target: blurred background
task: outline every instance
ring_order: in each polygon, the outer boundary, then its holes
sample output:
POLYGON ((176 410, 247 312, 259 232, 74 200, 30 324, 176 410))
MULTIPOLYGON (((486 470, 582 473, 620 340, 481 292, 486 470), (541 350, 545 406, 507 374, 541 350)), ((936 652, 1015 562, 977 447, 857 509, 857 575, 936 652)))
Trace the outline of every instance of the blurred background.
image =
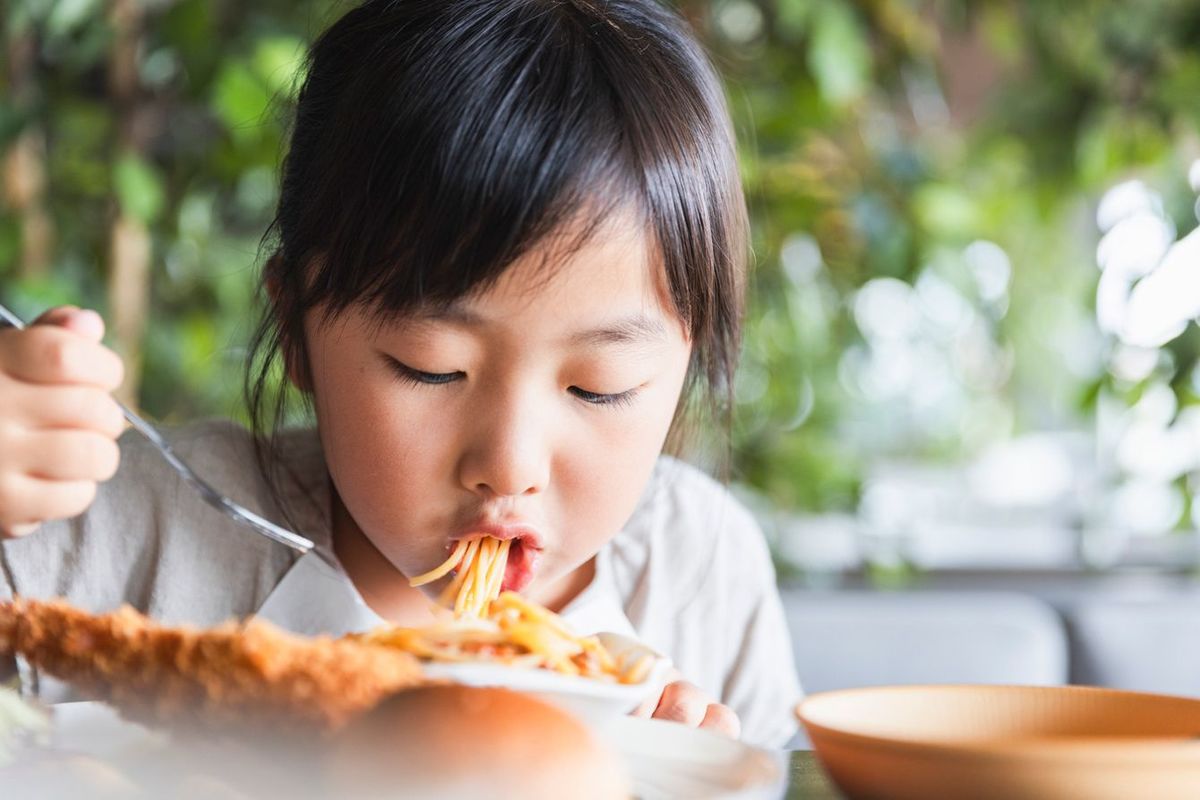
MULTIPOLYGON (((755 237, 756 263, 734 433, 732 474, 737 490, 764 521, 785 584, 814 587, 913 586, 966 575, 1007 586, 1029 577, 1148 573, 1192 580, 1200 564, 1200 367, 1200 335, 1190 320, 1200 312, 1200 239, 1195 232, 1200 184, 1200 4, 1189 0, 1040 2, 1013 0, 695 0, 677 3, 707 42, 724 76, 739 134, 755 237)), ((240 391, 246 344, 255 314, 260 239, 271 217, 290 101, 305 44, 349 6, 327 0, 9 0, 2 3, 0 297, 26 316, 67 301, 100 309, 130 369, 124 397, 169 424, 215 415, 244 419, 240 391)))

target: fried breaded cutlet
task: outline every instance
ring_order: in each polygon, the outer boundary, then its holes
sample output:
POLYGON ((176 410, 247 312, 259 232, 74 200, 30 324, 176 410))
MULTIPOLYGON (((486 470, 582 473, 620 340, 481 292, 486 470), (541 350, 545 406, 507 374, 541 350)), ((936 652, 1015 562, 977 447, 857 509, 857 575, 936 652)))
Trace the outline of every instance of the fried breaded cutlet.
POLYGON ((162 626, 127 605, 109 614, 92 615, 61 601, 18 600, 0 604, 0 653, 17 653, 40 670, 70 684, 85 697, 109 703, 129 719, 161 727, 229 732, 285 728, 302 734, 332 731, 394 691, 425 683, 418 660, 408 653, 349 640, 295 636, 263 621, 230 622, 210 629, 162 626))

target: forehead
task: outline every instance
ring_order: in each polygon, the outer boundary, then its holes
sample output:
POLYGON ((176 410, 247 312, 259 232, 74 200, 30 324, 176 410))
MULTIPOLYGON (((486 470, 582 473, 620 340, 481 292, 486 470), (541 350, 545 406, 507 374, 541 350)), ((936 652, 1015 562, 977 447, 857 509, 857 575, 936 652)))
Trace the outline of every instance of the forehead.
POLYGON ((559 303, 583 300, 582 294, 629 297, 645 295, 656 296, 664 283, 663 271, 653 254, 644 220, 629 210, 623 209, 610 215, 598 224, 575 222, 546 237, 508 267, 494 284, 465 299, 468 304, 513 303, 559 303))
POLYGON ((544 324, 567 328, 593 321, 612 322, 605 334, 616 340, 657 334, 677 321, 663 269, 643 218, 628 209, 620 209, 597 223, 577 222, 551 234, 514 261, 497 279, 456 300, 419 308, 392 321, 397 324, 445 323, 475 327, 507 322, 531 328, 544 324))

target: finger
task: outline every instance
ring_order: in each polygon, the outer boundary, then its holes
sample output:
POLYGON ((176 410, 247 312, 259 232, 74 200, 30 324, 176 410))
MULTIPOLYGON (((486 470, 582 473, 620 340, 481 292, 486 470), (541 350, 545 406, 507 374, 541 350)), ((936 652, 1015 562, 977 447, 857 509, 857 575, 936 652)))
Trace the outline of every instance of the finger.
POLYGON ((694 685, 684 681, 676 681, 665 688, 653 715, 653 718, 679 722, 695 728, 703 719, 709 704, 709 699, 705 693, 694 685))
POLYGON ((106 481, 116 473, 120 458, 119 447, 113 439, 92 431, 80 430, 31 431, 9 445, 15 450, 12 461, 23 466, 25 473, 31 477, 52 481, 106 481))
POLYGON ((72 429, 93 431, 115 440, 125 429, 125 420, 120 407, 107 391, 87 386, 25 386, 14 392, 17 396, 13 402, 14 410, 27 427, 35 430, 72 429))
POLYGON ((702 729, 711 730, 725 735, 736 740, 740 735, 740 721, 736 714, 729 707, 716 703, 708 705, 705 715, 698 726, 702 729))
POLYGON ((41 384, 65 384, 88 385, 108 391, 116 390, 123 379, 124 368, 121 359, 109 349, 68 330, 48 325, 40 325, 24 331, 3 331, 0 335, 17 337, 17 344, 10 349, 4 364, 0 365, 9 375, 22 381, 41 384))
POLYGON ((63 519, 78 515, 88 508, 96 496, 97 484, 92 481, 48 481, 25 476, 8 475, 0 485, 0 526, 4 526, 6 530, 22 530, 48 520, 63 519))
POLYGON ((671 667, 665 674, 658 679, 662 682, 655 692, 630 713, 630 716, 645 718, 650 718, 660 702, 661 693, 666 685, 682 679, 682 674, 676 667, 671 667))
POLYGON ((102 317, 95 311, 88 309, 80 309, 75 306, 70 305, 57 307, 46 312, 40 316, 34 321, 33 325, 48 325, 63 328, 94 342, 99 342, 103 338, 105 327, 102 317))
POLYGON ((78 306, 70 305, 63 305, 49 309, 36 318, 31 324, 36 325, 48 324, 49 325, 59 325, 68 317, 79 310, 78 306))
POLYGON ((37 529, 40 526, 34 522, 29 524, 9 525, 0 524, 0 540, 21 538, 28 535, 37 529))
POLYGON ((650 718, 657 707, 660 698, 657 694, 644 701, 631 712, 629 716, 644 718, 650 718))
POLYGON ((62 327, 90 341, 98 343, 102 340, 105 332, 105 326, 102 318, 97 312, 90 310, 79 310, 72 314, 62 323, 62 327))

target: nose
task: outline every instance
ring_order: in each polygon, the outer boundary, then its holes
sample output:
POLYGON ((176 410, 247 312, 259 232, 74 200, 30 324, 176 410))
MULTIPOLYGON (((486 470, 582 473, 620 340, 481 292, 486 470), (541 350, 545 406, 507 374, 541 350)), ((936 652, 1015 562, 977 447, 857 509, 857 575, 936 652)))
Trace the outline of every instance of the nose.
POLYGON ((545 489, 550 479, 552 457, 549 415, 541 413, 534 403, 516 396, 505 398, 494 395, 480 403, 482 407, 475 410, 471 434, 460 456, 459 479, 464 487, 484 497, 512 497, 537 494, 545 489))

